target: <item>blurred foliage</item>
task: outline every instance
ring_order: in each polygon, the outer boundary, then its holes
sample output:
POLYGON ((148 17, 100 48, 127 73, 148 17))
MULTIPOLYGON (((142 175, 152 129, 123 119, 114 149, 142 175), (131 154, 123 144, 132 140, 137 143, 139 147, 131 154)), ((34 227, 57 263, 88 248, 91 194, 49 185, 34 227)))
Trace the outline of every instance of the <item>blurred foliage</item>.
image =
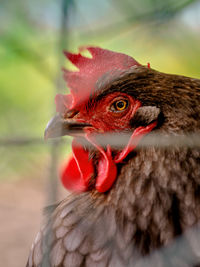
MULTIPOLYGON (((66 48, 76 52, 79 45, 94 45, 126 53, 134 57, 143 64, 150 62, 152 67, 161 71, 192 76, 200 78, 200 48, 199 44, 200 38, 200 2, 193 0, 167 0, 163 1, 159 0, 104 0, 100 1, 82 0, 61 0, 57 1, 49 0, 38 0, 30 1, 20 0, 16 1, 6 0, 1 0, 0 9, 0 111, 0 137, 42 137, 46 123, 55 111, 54 98, 56 91, 61 90, 66 93, 66 88, 59 84, 62 76, 61 65, 65 65, 62 50, 66 48)), ((34 161, 30 153, 30 149, 36 157, 47 158, 47 149, 38 145, 36 147, 20 148, 2 147, 0 152, 5 158, 5 162, 0 164, 0 170, 11 164, 17 173, 19 168, 23 166, 23 160, 20 165, 17 159, 19 154, 29 162, 34 161)))

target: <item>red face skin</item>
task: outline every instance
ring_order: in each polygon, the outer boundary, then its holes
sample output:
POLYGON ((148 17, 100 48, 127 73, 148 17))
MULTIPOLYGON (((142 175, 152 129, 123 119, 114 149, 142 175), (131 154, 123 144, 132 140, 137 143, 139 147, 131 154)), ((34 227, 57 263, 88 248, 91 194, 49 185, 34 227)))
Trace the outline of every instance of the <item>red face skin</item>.
POLYGON ((123 162, 123 160, 136 146, 142 136, 150 131, 155 126, 139 127, 135 129, 131 129, 130 121, 134 116, 136 111, 141 105, 139 101, 124 93, 116 92, 108 95, 103 98, 93 102, 89 108, 86 103, 91 93, 93 95, 95 86, 100 77, 109 72, 118 74, 122 74, 131 68, 140 66, 140 64, 132 58, 123 54, 110 51, 96 47, 89 47, 85 48, 91 53, 92 58, 88 58, 81 55, 81 53, 75 54, 65 52, 66 57, 80 70, 75 72, 67 70, 64 71, 64 76, 72 95, 64 95, 58 94, 55 99, 57 112, 59 112, 62 118, 67 120, 71 119, 71 123, 81 122, 86 124, 82 131, 74 131, 74 136, 81 136, 87 139, 89 143, 95 147, 99 152, 99 157, 94 170, 94 165, 88 150, 84 148, 77 138, 75 137, 72 144, 73 155, 66 166, 61 175, 64 186, 71 191, 80 192, 88 190, 90 180, 95 174, 95 187, 98 192, 106 192, 111 188, 117 176, 117 164, 123 162), (115 132, 121 132, 126 130, 131 130, 133 131, 126 145, 117 155, 113 155, 111 146, 107 144, 106 148, 99 145, 97 137, 98 133, 115 132), (88 128, 86 125, 90 125, 88 128))
POLYGON ((103 133, 104 132, 116 131, 120 130, 131 129, 130 121, 133 117, 137 109, 141 106, 140 102, 134 99, 130 96, 124 93, 116 92, 106 96, 96 103, 94 103, 94 107, 87 109, 84 107, 80 109, 78 114, 73 117, 76 121, 81 122, 85 122, 91 124, 95 131, 103 133), (116 102, 121 100, 124 101, 128 104, 123 110, 116 110, 114 107, 116 102))
MULTIPOLYGON (((136 147, 142 136, 148 133, 156 126, 156 121, 147 126, 134 129, 125 147, 115 155, 112 154, 111 146, 107 144, 106 149, 102 147, 96 142, 95 133, 102 133, 114 131, 123 131, 131 129, 130 121, 139 107, 141 106, 141 103, 125 93, 116 92, 106 96, 100 100, 91 104, 89 108, 85 105, 81 109, 79 105, 79 112, 74 116, 72 116, 74 121, 86 123, 92 125, 89 127, 85 127, 83 136, 100 152, 99 155, 95 185, 96 190, 102 193, 108 191, 112 186, 117 176, 117 164, 123 162, 124 158, 136 147)), ((61 177, 63 184, 67 189, 76 192, 80 192, 87 191, 88 189, 91 178, 94 173, 94 168, 92 160, 89 157, 89 151, 85 150, 82 145, 78 143, 76 138, 75 138, 72 145, 73 155, 62 172, 61 177)))

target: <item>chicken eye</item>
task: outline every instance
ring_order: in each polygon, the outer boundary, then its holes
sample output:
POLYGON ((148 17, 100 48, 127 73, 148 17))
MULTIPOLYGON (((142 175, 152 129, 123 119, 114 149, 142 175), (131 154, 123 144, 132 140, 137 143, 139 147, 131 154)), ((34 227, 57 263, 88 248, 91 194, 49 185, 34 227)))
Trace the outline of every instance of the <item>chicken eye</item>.
POLYGON ((113 111, 123 111, 127 108, 129 103, 128 100, 122 99, 116 101, 112 104, 111 109, 113 111))

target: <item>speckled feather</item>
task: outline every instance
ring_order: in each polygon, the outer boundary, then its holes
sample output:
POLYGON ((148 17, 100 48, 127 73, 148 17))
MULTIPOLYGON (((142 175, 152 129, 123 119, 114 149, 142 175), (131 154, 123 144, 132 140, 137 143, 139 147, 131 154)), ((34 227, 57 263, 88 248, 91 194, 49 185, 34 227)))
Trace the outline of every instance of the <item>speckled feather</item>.
MULTIPOLYGON (((55 266, 79 267, 84 266, 118 267, 133 266, 191 266, 191 261, 196 267, 200 262, 200 236, 198 232, 184 239, 186 252, 190 250, 193 260, 184 253, 173 252, 174 247, 172 245, 170 257, 166 257, 167 253, 159 253, 160 249, 170 248, 174 241, 193 226, 197 225, 200 219, 200 150, 196 149, 175 147, 171 148, 147 147, 130 154, 124 163, 118 165, 118 176, 116 182, 109 192, 101 194, 94 190, 78 195, 72 194, 60 203, 48 217, 45 225, 38 234, 32 247, 28 262, 26 267, 55 266), (150 260, 150 255, 154 255, 150 260)), ((155 106, 160 109, 163 115, 160 123, 155 131, 164 134, 180 134, 192 132, 200 133, 200 80, 181 76, 164 74, 145 67, 135 67, 113 80, 111 84, 105 82, 105 75, 103 81, 98 81, 96 100, 99 100, 107 94, 116 91, 127 92, 147 106, 155 106)))

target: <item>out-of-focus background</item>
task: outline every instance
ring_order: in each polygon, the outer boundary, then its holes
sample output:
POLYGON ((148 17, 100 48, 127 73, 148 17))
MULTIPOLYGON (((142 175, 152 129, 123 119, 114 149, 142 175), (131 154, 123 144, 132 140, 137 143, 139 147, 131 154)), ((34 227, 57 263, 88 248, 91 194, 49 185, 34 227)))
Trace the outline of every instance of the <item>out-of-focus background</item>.
POLYGON ((200 78, 200 1, 194 0, 122 0, 57 0, 20 0, 16 1, 6 0, 1 0, 0 7, 0 163, 0 240, 0 258, 1 266, 8 267, 20 267, 25 265, 31 243, 42 221, 42 208, 48 204, 64 197, 68 193, 61 189, 57 175, 60 164, 70 151, 70 139, 66 138, 61 141, 44 142, 43 133, 47 122, 55 112, 54 97, 57 92, 66 93, 67 89, 62 79, 61 66, 66 66, 66 61, 62 53, 64 49, 76 52, 78 47, 84 45, 94 45, 129 54, 142 64, 150 62, 152 68, 165 72, 174 73, 200 78))

